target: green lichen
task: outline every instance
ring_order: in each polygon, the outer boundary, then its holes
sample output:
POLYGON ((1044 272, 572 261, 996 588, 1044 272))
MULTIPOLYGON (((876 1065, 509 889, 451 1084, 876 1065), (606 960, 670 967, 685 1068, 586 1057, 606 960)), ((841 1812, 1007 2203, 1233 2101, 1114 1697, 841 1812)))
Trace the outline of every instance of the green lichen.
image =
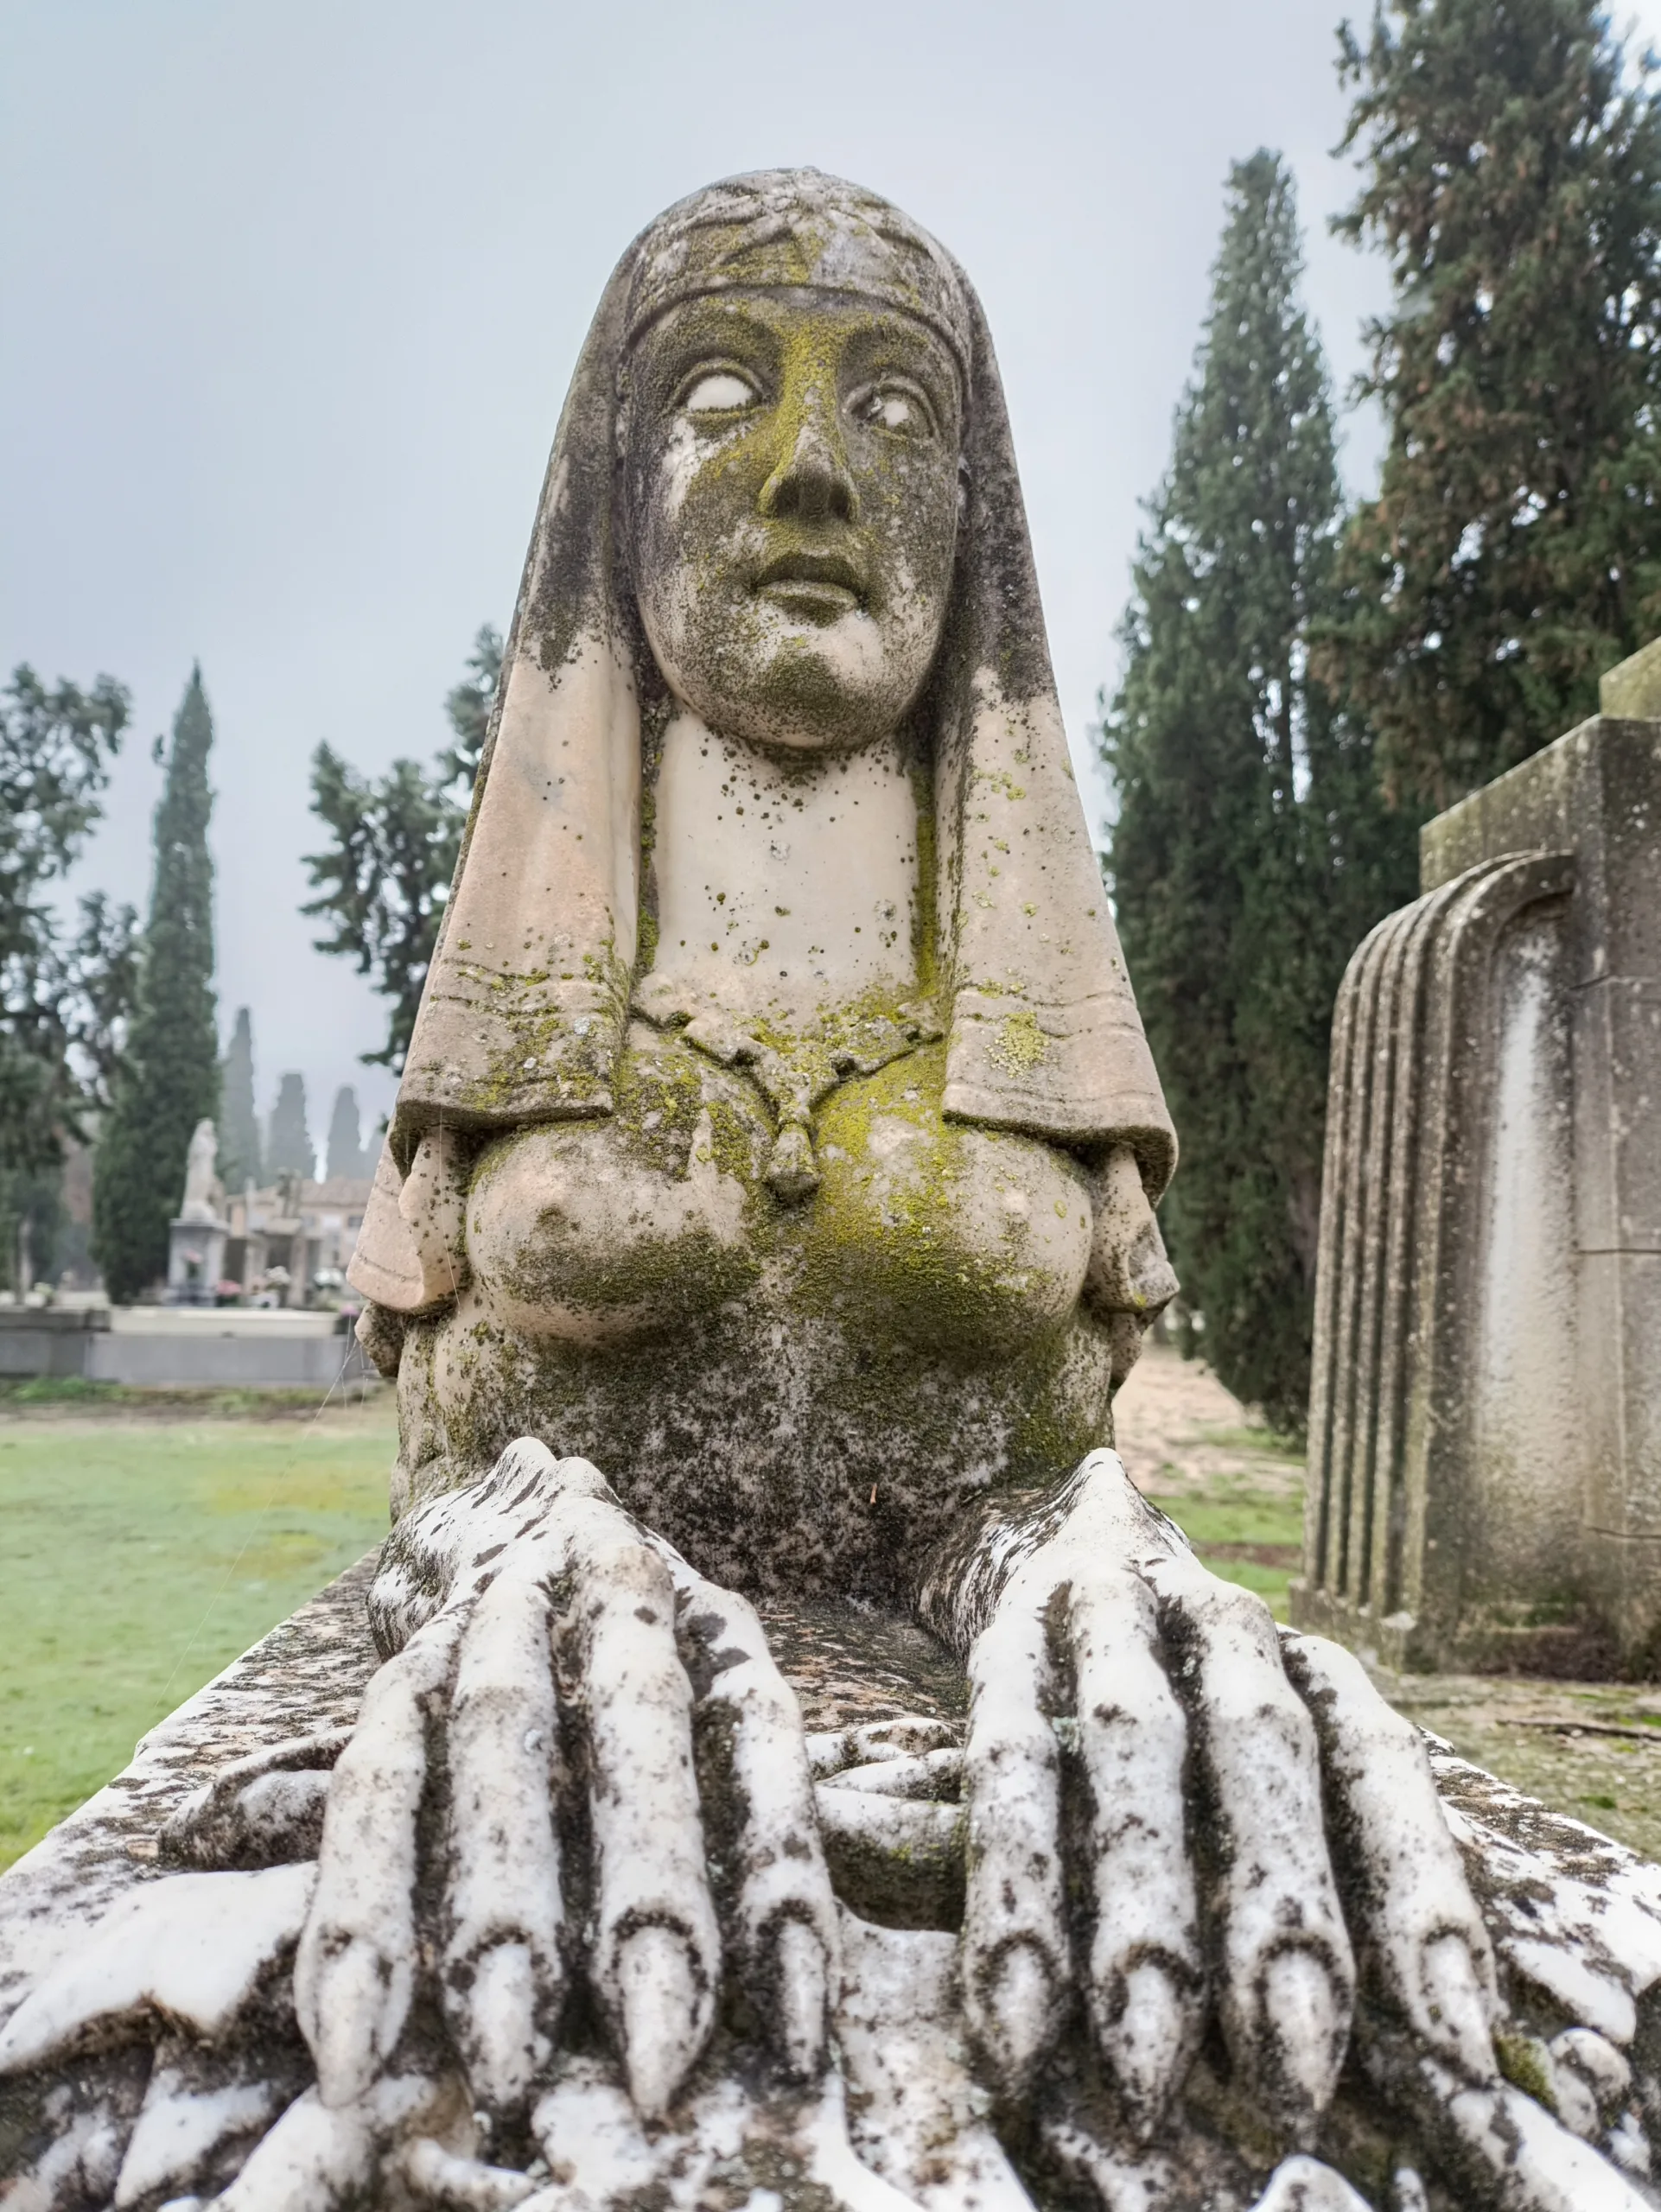
POLYGON ((1017 783, 1007 771, 981 767, 975 770, 973 779, 976 785, 986 784, 1012 803, 1024 799, 1027 795, 1026 787, 1017 783))
POLYGON ((1535 2037, 1500 2032, 1493 2037, 1494 2050, 1501 2073, 1506 2080, 1556 2115, 1557 2107, 1550 2075, 1549 2055, 1535 2037))
POLYGON ((1047 1058, 1049 1043, 1040 1027, 1035 1014, 1030 1007, 1023 1007, 1002 1016, 996 1033, 988 1047, 989 1057, 1008 1075, 1016 1077, 1026 1075, 1047 1058))

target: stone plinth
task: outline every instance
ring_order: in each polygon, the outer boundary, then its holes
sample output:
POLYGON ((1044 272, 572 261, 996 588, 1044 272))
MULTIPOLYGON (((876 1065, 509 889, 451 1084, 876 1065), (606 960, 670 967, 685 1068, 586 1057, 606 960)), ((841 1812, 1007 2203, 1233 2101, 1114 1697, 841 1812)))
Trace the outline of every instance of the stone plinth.
MULTIPOLYGON (((1601 715, 1429 824, 1422 835, 1422 899, 1376 929, 1350 963, 1335 1012, 1317 1301, 1305 1570, 1294 1594, 1295 1618, 1410 1667, 1519 1665, 1580 1673, 1652 1664, 1661 1626, 1661 721, 1601 715)), ((1606 702, 1655 707, 1631 663, 1606 680, 1606 702)))
MULTIPOLYGON (((723 2025, 677 2107, 647 2134, 635 2124, 601 2040, 566 2055, 512 2166, 432 2145, 388 2177, 339 2153, 361 2118, 320 2109, 290 1989, 296 1935, 315 1878, 316 1817, 292 1823, 283 1847, 221 1872, 184 1872, 166 1847, 169 1824, 196 1790, 228 1769, 299 1783, 292 1753, 350 1729, 378 1662, 365 1611, 372 1557, 297 1611, 143 1739, 130 1766, 0 1878, 0 2204, 20 2212, 115 2206, 134 2212, 340 2212, 525 2204, 528 2212, 1398 2212, 1405 2206, 1641 2212, 1661 2084, 1661 1871, 1435 1746, 1435 1786, 1496 1949, 1507 2079, 1463 2089, 1431 2061, 1416 2069, 1387 2016, 1364 2007, 1351 2063, 1309 2154, 1278 2158, 1217 2045, 1200 2053, 1176 2112, 1152 2145, 1091 2135, 1087 2035, 1074 2019, 1031 2093, 1024 2121, 996 2113, 970 2071, 957 1978, 965 1823, 958 1803, 867 1795, 834 1785, 850 1745, 878 1760, 962 1733, 962 1674, 922 1632, 827 1600, 767 1606, 767 1634, 802 1704, 839 1905, 838 2061, 827 2090, 790 2091, 747 2056, 742 2025, 723 2025)), ((464 2105, 444 2120, 449 2139, 469 2130, 464 2105)))
POLYGON ((228 1224, 215 1218, 194 1218, 188 1214, 170 1223, 167 1291, 168 1303, 185 1305, 213 1305, 219 1283, 224 1275, 228 1224))

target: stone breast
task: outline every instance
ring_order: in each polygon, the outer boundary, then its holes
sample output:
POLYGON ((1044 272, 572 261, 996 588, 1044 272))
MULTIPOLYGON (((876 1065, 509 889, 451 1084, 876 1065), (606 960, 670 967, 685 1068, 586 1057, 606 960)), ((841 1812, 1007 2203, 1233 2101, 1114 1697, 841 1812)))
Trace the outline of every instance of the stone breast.
POLYGON ((836 1301, 845 1319, 934 1350, 977 1358, 1016 1349, 1075 1309, 1084 1285, 1093 1230, 1092 1198, 1085 1171, 1075 1160, 1034 1138, 946 1122, 940 1113, 945 1049, 932 1046, 835 1093, 821 1111, 818 1132, 821 1187, 800 1222, 805 1295, 836 1301))
POLYGON ((525 1334, 600 1343, 688 1321, 741 1294, 759 1273, 754 1198, 768 1138, 765 1116, 749 1085, 677 1040, 635 1023, 616 1076, 616 1113, 604 1121, 544 1125, 516 1133, 488 1147, 475 1166, 467 1211, 467 1249, 481 1301, 498 1320, 525 1334))
POLYGON ((1016 1348, 1077 1306, 1088 1261, 1093 1217, 1087 1179, 1076 1161, 1030 1138, 946 1124, 940 1115, 944 1048, 930 1047, 844 1085, 823 1105, 816 1130, 821 1188, 809 1199, 784 1205, 766 1188, 762 1172, 773 1136, 770 1118, 748 1081, 678 1040, 637 1022, 619 1074, 616 1113, 606 1122, 544 1125, 500 1141, 479 1160, 467 1209, 467 1245, 480 1303, 504 1325, 526 1335, 597 1344, 675 1328, 738 1299, 835 1315, 845 1332, 875 1333, 973 1360, 1016 1348))

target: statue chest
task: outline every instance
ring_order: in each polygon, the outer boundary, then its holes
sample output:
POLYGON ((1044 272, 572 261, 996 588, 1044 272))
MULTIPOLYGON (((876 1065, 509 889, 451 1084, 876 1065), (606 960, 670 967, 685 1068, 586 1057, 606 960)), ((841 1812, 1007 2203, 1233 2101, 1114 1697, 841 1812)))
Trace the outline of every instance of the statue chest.
POLYGON ((1013 1353, 1076 1307, 1089 1259, 1093 1214, 1087 1176, 1073 1159, 1028 1137, 949 1124, 940 1115, 944 1048, 927 1046, 842 1086, 821 1106, 815 1131, 818 1189, 783 1200, 765 1179, 774 1131, 764 1103, 741 1072, 719 1066, 684 1043, 636 1024, 619 1077, 616 1113, 606 1121, 546 1125, 517 1133, 490 1147, 474 1168, 465 1230, 476 1304, 516 1332, 595 1347, 681 1331, 736 1301, 779 1321, 834 1316, 843 1328, 977 1361, 1013 1353))
POLYGON ((476 1478, 521 1433, 596 1462, 632 1508, 711 1572, 750 1588, 857 1588, 891 1598, 925 1547, 990 1483, 1051 1480, 1109 1435, 1111 1367, 1106 1333, 1079 1306, 1093 1224, 1089 1182, 1077 1161, 1033 1140, 945 1123, 939 1111, 944 1054, 931 1047, 844 1085, 822 1106, 814 1132, 818 1187, 793 1203, 780 1200, 765 1179, 775 1125, 744 1077, 648 1030, 627 1055, 613 1118, 523 1131, 493 1146, 477 1163, 466 1212, 471 1281, 448 1313, 410 1330, 399 1376, 403 1451, 398 1506, 476 1478))

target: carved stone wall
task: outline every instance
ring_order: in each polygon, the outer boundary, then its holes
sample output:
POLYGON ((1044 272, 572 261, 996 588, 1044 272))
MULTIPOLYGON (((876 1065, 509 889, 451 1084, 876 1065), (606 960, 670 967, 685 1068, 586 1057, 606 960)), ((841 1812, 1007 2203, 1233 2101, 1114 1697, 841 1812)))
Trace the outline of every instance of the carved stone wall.
POLYGON ((1661 1636, 1661 666, 1606 677, 1605 701, 1626 712, 1601 715, 1428 825, 1422 836, 1422 898, 1376 928, 1351 962, 1335 1010, 1318 1281, 1304 1573, 1294 1592, 1295 1618, 1409 1667, 1522 1665, 1579 1672, 1649 1663, 1661 1636))

